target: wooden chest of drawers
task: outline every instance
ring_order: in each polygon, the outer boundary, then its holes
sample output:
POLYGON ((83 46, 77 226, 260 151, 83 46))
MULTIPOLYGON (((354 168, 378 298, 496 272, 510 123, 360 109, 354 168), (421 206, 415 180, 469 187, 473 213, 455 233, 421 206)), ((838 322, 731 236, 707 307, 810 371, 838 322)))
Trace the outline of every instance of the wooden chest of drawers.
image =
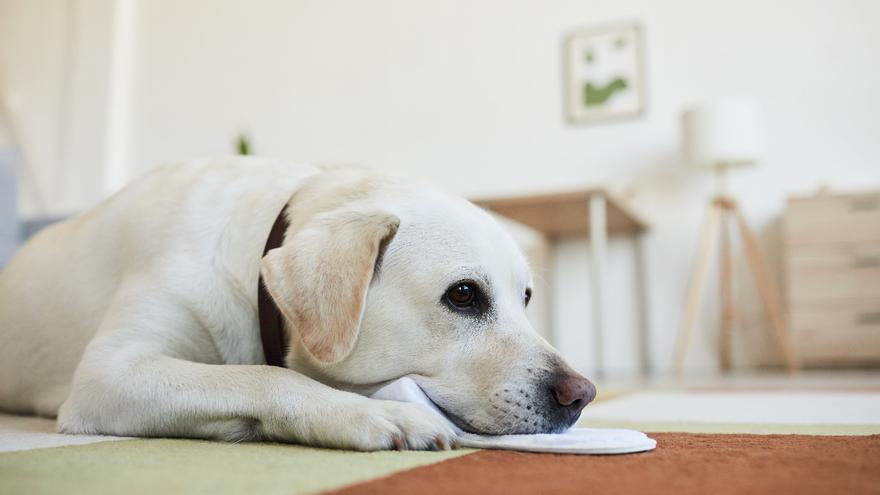
POLYGON ((790 199, 787 204, 783 232, 784 239, 786 294, 793 337, 799 356, 805 365, 841 365, 880 364, 880 193, 846 195, 825 195, 790 199))

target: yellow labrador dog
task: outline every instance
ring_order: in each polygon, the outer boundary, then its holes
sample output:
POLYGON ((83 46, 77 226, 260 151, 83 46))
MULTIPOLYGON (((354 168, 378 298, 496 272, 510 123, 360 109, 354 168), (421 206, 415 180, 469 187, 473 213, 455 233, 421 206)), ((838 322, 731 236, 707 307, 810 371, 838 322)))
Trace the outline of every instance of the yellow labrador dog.
POLYGON ((595 394, 594 385, 576 373, 530 327, 524 310, 530 296, 530 275, 526 261, 510 237, 486 213, 466 201, 425 188, 396 183, 360 169, 299 167, 253 158, 202 161, 157 169, 90 211, 46 229, 24 246, 0 275, 0 410, 57 417, 59 431, 64 433, 194 437, 235 441, 264 439, 357 450, 447 448, 454 444, 454 432, 419 405, 376 400, 365 397, 387 381, 408 375, 465 431, 492 434, 552 432, 568 428, 595 394), (269 366, 261 337, 260 282, 282 323, 285 351, 278 366, 269 366), (272 226, 282 225, 276 246, 263 255, 272 226))

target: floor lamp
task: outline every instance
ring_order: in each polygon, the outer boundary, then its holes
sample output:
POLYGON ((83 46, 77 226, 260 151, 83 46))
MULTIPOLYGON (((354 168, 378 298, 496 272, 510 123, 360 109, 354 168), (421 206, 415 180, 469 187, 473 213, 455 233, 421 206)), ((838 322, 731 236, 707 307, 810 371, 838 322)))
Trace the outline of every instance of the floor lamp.
POLYGON ((799 367, 785 317, 779 289, 761 251, 756 237, 745 221, 736 201, 727 194, 725 184, 726 176, 732 168, 756 164, 762 155, 762 140, 760 110, 754 102, 743 100, 730 100, 701 105, 684 113, 682 123, 684 156, 687 164, 715 172, 718 184, 717 194, 711 202, 702 230, 689 284, 674 360, 675 374, 682 375, 687 352, 704 294, 708 267, 713 254, 716 241, 720 239, 720 296, 722 308, 720 322, 719 355, 720 368, 724 372, 731 370, 731 341, 733 325, 736 319, 736 310, 733 292, 733 263, 731 249, 731 232, 736 225, 750 270, 754 277, 774 339, 782 354, 787 371, 794 372, 799 367))

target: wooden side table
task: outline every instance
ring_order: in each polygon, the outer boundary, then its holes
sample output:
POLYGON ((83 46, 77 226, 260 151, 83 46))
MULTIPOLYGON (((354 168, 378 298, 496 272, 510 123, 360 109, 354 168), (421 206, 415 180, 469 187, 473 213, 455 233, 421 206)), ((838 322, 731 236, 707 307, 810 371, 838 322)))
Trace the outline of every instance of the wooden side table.
POLYGON ((598 188, 550 194, 479 199, 473 200, 476 204, 496 213, 526 225, 542 233, 552 242, 564 236, 588 236, 590 243, 589 255, 593 264, 590 274, 593 316, 595 332, 594 353, 597 375, 602 376, 605 370, 603 350, 607 310, 606 291, 607 241, 610 236, 627 236, 632 238, 633 258, 637 280, 635 300, 638 308, 638 353, 642 373, 647 374, 651 370, 647 311, 646 266, 643 242, 643 236, 648 227, 646 223, 603 189, 598 188))

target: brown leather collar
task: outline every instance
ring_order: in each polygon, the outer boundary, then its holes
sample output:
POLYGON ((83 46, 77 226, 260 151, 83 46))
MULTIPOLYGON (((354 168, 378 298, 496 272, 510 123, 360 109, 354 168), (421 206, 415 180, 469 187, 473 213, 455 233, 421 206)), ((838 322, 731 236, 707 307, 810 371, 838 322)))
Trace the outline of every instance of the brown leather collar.
MULTIPOLYGON (((264 353, 267 365, 286 367, 285 358, 288 347, 287 335, 284 331, 284 318, 277 306, 265 287, 262 275, 260 275, 258 285, 258 308, 260 332, 264 353)), ((268 236, 263 253, 263 257, 271 250, 281 246, 283 242, 285 233, 289 224, 286 215, 286 204, 276 219, 268 236)))

